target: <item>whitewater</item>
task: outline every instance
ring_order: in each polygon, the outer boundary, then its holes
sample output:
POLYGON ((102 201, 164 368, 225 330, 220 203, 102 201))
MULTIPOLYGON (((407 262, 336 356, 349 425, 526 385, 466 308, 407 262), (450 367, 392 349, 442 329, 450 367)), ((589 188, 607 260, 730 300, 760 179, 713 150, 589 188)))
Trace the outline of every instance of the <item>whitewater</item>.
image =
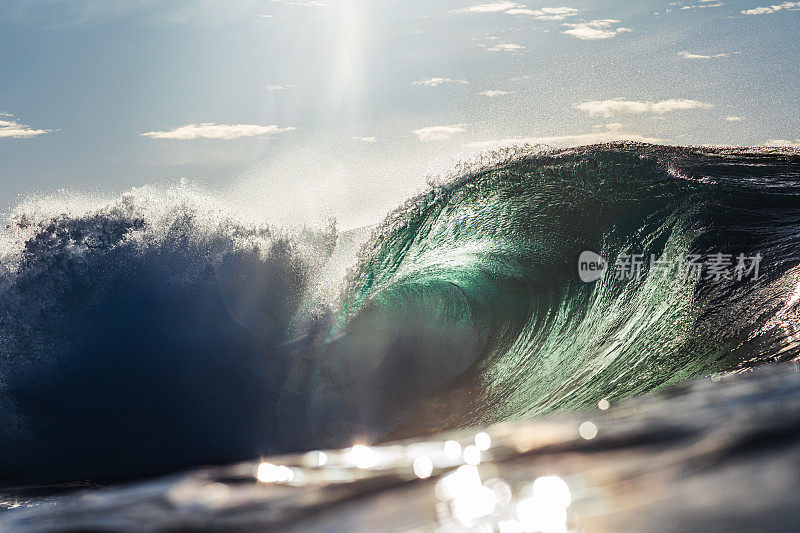
POLYGON ((85 197, 29 199, 9 214, 0 235, 0 479, 13 482, 122 479, 159 474, 194 465, 227 463, 265 455, 429 435, 437 432, 533 419, 555 412, 574 412, 664 389, 696 377, 795 360, 800 353, 800 154, 793 149, 672 147, 619 143, 559 150, 529 148, 497 152, 455 171, 389 214, 377 227, 348 232, 327 228, 283 228, 244 220, 224 204, 190 187, 136 189, 107 202, 85 197), (760 258, 759 274, 742 278, 652 274, 646 261, 638 278, 620 279, 611 267, 592 284, 580 280, 578 258, 587 249, 613 263, 632 253, 646 258, 728 255, 760 258))

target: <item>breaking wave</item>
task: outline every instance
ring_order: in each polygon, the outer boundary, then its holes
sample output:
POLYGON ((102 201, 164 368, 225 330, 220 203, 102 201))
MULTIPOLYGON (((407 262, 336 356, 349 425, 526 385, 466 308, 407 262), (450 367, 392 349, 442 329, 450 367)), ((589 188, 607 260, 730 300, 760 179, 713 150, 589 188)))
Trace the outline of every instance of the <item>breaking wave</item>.
POLYGON ((136 476, 193 464, 235 460, 258 454, 381 439, 538 416, 556 410, 586 408, 605 398, 616 400, 666 387, 698 375, 796 358, 800 352, 800 154, 790 150, 661 147, 624 143, 554 151, 532 149, 494 154, 484 162, 462 169, 391 213, 361 248, 366 232, 337 234, 334 228, 285 230, 243 222, 192 190, 137 190, 110 202, 79 206, 77 201, 26 202, 13 213, 0 237, 0 405, 3 411, 1 476, 17 479, 136 476), (722 275, 687 275, 679 269, 656 275, 649 259, 725 258, 733 262, 722 275), (580 281, 578 257, 586 250, 605 258, 607 268, 594 283, 580 281), (636 276, 620 276, 617 266, 633 254, 643 259, 636 276), (738 258, 759 258, 759 271, 736 272, 738 258))
POLYGON ((3 411, 1 472, 4 477, 81 478, 137 475, 199 463, 223 461, 280 448, 278 404, 290 364, 286 343, 293 319, 314 276, 332 251, 336 233, 306 230, 287 233, 266 226, 242 223, 220 209, 207 197, 185 186, 169 190, 139 189, 106 204, 83 198, 34 200, 15 209, 0 236, 2 267, 0 274, 0 407, 3 411))

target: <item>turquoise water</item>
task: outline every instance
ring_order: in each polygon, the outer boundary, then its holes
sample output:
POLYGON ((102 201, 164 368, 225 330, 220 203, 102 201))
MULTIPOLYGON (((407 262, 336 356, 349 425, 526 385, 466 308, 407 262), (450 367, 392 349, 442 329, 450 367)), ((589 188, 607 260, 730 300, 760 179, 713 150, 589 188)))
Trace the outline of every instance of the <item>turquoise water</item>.
POLYGON ((548 152, 505 154, 430 189, 391 214, 375 232, 350 280, 331 339, 323 354, 340 379, 319 378, 325 403, 337 393, 353 423, 386 428, 386 419, 404 418, 407 433, 420 426, 438 429, 528 418, 556 410, 575 410, 667 387, 698 375, 744 367, 760 362, 792 359, 798 355, 798 299, 800 283, 800 156, 786 151, 676 148, 635 145, 615 145, 548 152), (585 249, 599 253, 610 266, 594 284, 580 281, 577 259, 585 249), (639 277, 623 265, 633 253, 643 256, 639 277), (714 256, 721 253, 730 266, 713 269, 714 256), (679 265, 693 262, 706 270, 682 272, 679 265), (650 269, 651 254, 668 266, 650 269), (741 256, 745 269, 735 270, 741 256))

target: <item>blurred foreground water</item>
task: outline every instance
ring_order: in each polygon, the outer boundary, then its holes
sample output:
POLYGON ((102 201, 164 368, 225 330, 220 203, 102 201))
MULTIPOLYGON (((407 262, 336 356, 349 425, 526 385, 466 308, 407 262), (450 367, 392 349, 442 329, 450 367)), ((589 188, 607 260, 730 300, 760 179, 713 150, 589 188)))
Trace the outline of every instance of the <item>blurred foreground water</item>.
POLYGON ((597 410, 487 428, 436 435, 421 441, 407 441, 281 456, 226 466, 198 468, 168 476, 117 485, 96 486, 18 487, 0 489, 0 531, 385 531, 592 531, 795 531, 800 523, 800 376, 798 364, 764 366, 742 374, 712 375, 660 393, 642 396, 615 406, 601 400, 597 410))

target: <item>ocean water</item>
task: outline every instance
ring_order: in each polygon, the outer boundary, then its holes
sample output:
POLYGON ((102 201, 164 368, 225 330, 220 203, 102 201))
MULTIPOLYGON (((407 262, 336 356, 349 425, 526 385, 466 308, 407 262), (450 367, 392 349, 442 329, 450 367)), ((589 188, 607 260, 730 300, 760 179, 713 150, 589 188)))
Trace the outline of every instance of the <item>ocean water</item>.
POLYGON ((108 202, 82 198, 29 200, 9 215, 0 236, 0 478, 9 484, 141 478, 198 465, 228 463, 268 455, 424 436, 466 428, 531 420, 554 413, 579 412, 665 389, 694 378, 797 359, 800 342, 800 154, 790 149, 684 148, 621 143, 563 150, 527 149, 496 153, 453 172, 391 213, 377 227, 339 234, 335 228, 280 228, 246 221, 191 188, 137 189, 108 202), (580 279, 582 253, 596 253, 606 265, 593 282, 580 279))
POLYGON ((26 532, 153 531, 411 531, 440 533, 470 531, 569 533, 614 531, 637 532, 732 531, 796 531, 800 510, 797 482, 800 471, 800 376, 797 365, 766 365, 753 371, 698 378, 666 392, 606 404, 578 413, 563 413, 534 420, 498 424, 488 428, 455 431, 375 446, 359 444, 346 448, 276 456, 222 466, 196 467, 169 475, 115 484, 81 482, 58 485, 0 488, 0 531, 26 532))

